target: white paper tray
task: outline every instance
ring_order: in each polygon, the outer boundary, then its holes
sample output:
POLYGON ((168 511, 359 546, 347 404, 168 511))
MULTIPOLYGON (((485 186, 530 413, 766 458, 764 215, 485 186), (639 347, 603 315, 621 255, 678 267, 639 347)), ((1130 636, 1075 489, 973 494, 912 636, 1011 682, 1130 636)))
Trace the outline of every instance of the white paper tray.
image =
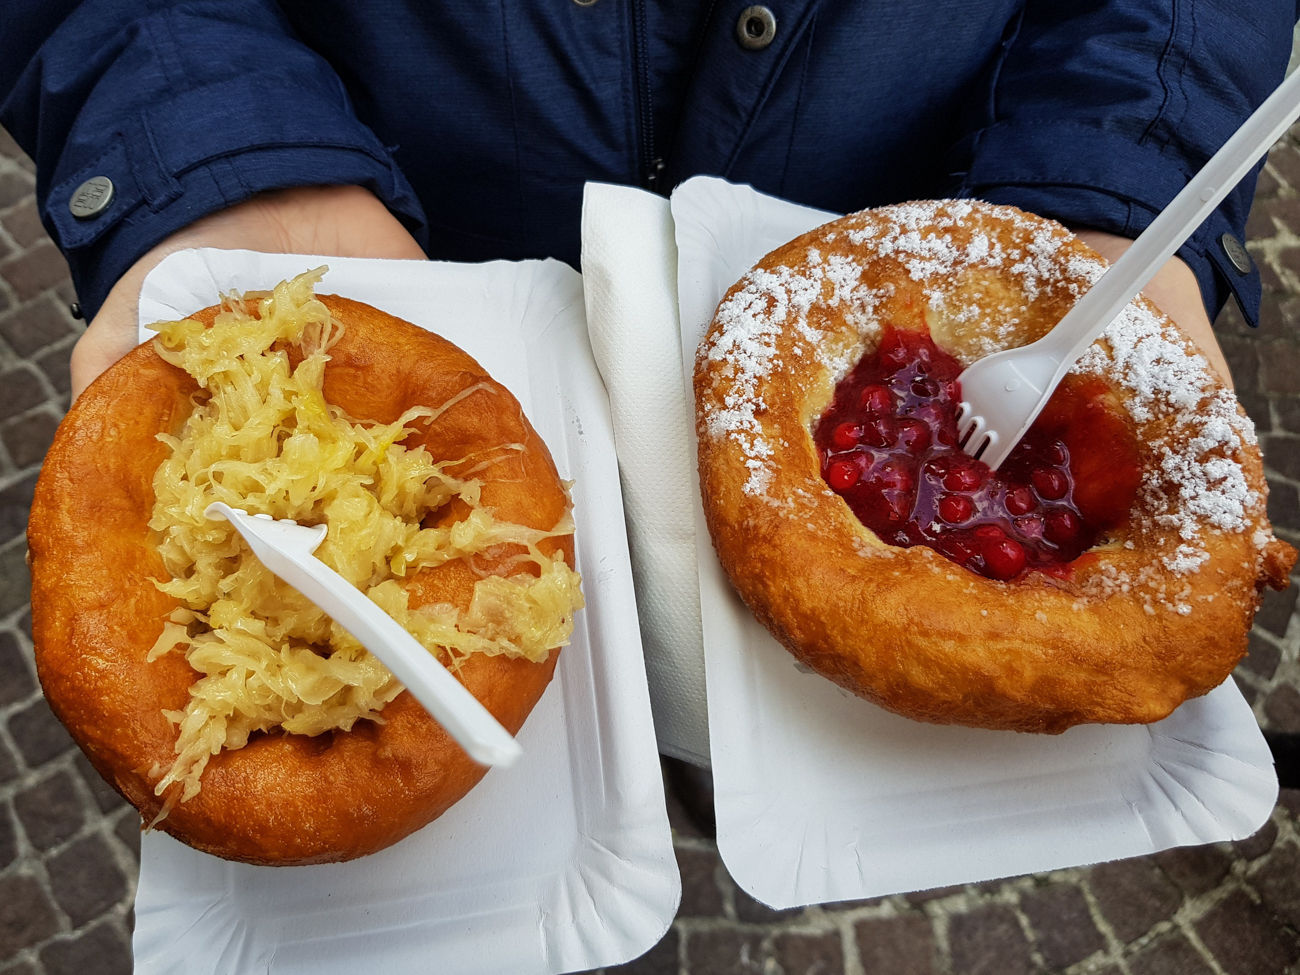
POLYGON ((134 943, 137 973, 276 973, 501 973, 546 975, 622 963, 648 950, 664 934, 675 913, 681 891, 665 809, 640 643, 607 399, 587 343, 580 276, 555 261, 466 265, 200 250, 172 254, 147 276, 140 304, 141 323, 180 318, 215 302, 218 290, 257 290, 324 263, 331 268, 318 290, 358 299, 441 334, 463 348, 514 393, 553 455, 562 477, 575 479, 576 552, 587 603, 551 684, 518 736, 525 755, 513 769, 491 771, 468 796, 437 821, 386 851, 345 864, 278 868, 243 866, 200 853, 156 831, 143 836, 134 943))
MULTIPOLYGON (((696 487, 697 536, 719 852, 735 880, 759 901, 780 908, 973 882, 1151 853, 1168 847, 1244 838, 1261 826, 1276 802, 1277 783, 1269 750, 1246 703, 1231 680, 1151 726, 1081 726, 1057 737, 928 725, 901 718, 862 701, 818 675, 796 671, 794 660, 749 613, 731 587, 712 549, 696 487)), ((725 291, 766 253, 833 217, 712 178, 698 177, 680 186, 671 197, 679 262, 679 305, 688 392, 695 351, 725 291)))

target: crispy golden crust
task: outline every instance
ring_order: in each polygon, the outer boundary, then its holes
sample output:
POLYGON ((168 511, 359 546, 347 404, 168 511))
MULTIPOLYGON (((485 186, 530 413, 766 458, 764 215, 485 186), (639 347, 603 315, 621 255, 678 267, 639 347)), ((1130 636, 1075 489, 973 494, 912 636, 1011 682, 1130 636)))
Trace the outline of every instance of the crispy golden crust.
MULTIPOLYGON (((184 708, 195 673, 177 653, 146 664, 146 656, 178 601, 159 592, 150 580, 168 577, 146 527, 154 505, 153 475, 168 450, 154 435, 178 432, 189 412, 194 383, 184 372, 162 361, 147 342, 97 379, 75 403, 56 434, 36 489, 29 526, 33 592, 33 628, 39 677, 51 706, 99 772, 150 821, 163 806, 152 785, 173 760, 176 732, 161 712, 184 708)), ((276 733, 256 737, 244 748, 212 757, 197 796, 174 807, 160 827, 193 847, 227 858, 262 864, 303 864, 345 860, 380 850, 430 822, 467 793, 485 773, 405 691, 383 709, 384 725, 359 721, 352 730, 311 737, 276 733)), ((475 361, 446 340, 356 301, 334 296, 320 297, 347 329, 331 353, 324 384, 326 398, 355 417, 392 423, 411 405, 440 406, 476 382, 491 387, 466 397, 405 444, 427 446, 435 458, 456 458, 497 444, 522 443, 526 450, 494 452, 505 457, 473 475, 483 481, 482 499, 502 519, 549 531, 562 517, 568 501, 550 456, 509 391, 492 381, 475 361)), ((459 670, 463 682, 513 734, 519 729, 550 680, 559 654, 554 650, 545 663, 475 654, 459 670)), ((468 608, 476 577, 459 560, 420 572, 405 583, 412 607, 441 601, 468 608)), ((564 536, 542 546, 573 564, 572 539, 564 536)), ((210 323, 216 308, 193 316, 210 323)))
POLYGON ((1146 300, 1078 368, 1105 377, 1133 420, 1141 443, 1143 485, 1128 523, 1110 545, 1080 557, 1068 582, 1035 573, 1005 584, 961 568, 927 547, 897 548, 880 541, 823 482, 811 430, 830 401, 836 381, 876 342, 881 324, 929 330, 936 342, 967 363, 993 350, 1028 343, 1049 330, 1102 268, 1096 255, 1057 225, 1009 208, 953 201, 902 205, 845 217, 777 249, 728 292, 700 349, 695 376, 701 489, 714 546, 733 584, 759 620, 801 661, 861 697, 916 720, 1056 734, 1075 724, 1152 722, 1223 681, 1243 654, 1262 585, 1284 586, 1296 551, 1273 538, 1264 512, 1266 487, 1250 423, 1177 328, 1146 300))

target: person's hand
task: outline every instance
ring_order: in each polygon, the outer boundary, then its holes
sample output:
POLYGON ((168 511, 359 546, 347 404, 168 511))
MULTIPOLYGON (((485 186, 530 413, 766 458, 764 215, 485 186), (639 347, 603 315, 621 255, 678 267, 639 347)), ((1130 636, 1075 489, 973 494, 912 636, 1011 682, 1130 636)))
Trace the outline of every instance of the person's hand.
MULTIPOLYGON (((1219 346, 1203 303, 1198 282, 1193 272, 1181 259, 1175 257, 1170 259, 1141 291, 1148 297, 1188 335, 1206 357, 1219 376, 1229 388, 1233 388, 1233 381, 1225 358, 1219 346)), ((1130 239, 1096 230, 1079 229, 1075 231, 1077 237, 1113 264, 1134 242, 1130 239)))
POLYGON ((425 259, 424 253, 411 235, 370 191, 356 186, 294 188, 261 194, 231 208, 200 219, 149 251, 117 282, 73 350, 71 362, 72 393, 74 400, 96 377, 137 345, 137 323, 139 294, 145 275, 169 253, 191 247, 241 248, 258 251, 398 259, 425 259))

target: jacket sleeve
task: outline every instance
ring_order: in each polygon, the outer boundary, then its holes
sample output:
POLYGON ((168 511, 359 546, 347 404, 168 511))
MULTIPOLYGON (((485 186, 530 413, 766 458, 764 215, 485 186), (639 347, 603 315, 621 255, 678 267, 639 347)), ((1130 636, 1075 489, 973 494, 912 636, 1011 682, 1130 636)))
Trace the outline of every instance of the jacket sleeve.
MULTIPOLYGON (((1296 8, 1292 0, 1029 0, 1005 35, 983 99, 972 111, 967 135, 955 147, 952 163, 958 194, 1014 205, 1068 223, 1135 238, 1281 81, 1289 58, 1296 8)), ((1226 256, 1223 234, 1242 238, 1260 166, 1255 167, 1178 253, 1195 273, 1211 320, 1233 292, 1250 324, 1257 324, 1261 286, 1257 269, 1240 272, 1226 256)))
POLYGON ((342 83, 332 68, 297 38, 273 0, 10 0, 0 6, 0 121, 36 162, 38 203, 45 227, 67 258, 87 319, 97 311, 111 286, 144 252, 180 228, 265 190, 303 185, 357 184, 369 187, 424 245, 427 241, 424 216, 414 192, 374 133, 356 118, 342 83), (115 187, 111 205, 94 219, 76 219, 69 209, 70 198, 82 183, 93 176, 107 176, 115 187))

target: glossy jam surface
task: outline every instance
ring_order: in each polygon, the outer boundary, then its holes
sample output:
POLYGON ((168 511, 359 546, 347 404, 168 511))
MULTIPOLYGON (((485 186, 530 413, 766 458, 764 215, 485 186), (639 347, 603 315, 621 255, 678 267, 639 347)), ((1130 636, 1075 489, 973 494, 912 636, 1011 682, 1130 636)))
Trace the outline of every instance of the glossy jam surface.
POLYGON ((1128 516, 1141 476, 1135 435, 1103 382, 1071 376, 1060 386, 1036 422, 998 472, 964 454, 957 445, 960 362, 936 346, 926 333, 887 326, 878 349, 866 357, 838 384, 832 403, 813 432, 825 479, 867 527, 889 544, 904 547, 923 544, 985 577, 1008 581, 1032 570, 1068 577, 1070 564, 1128 516))

